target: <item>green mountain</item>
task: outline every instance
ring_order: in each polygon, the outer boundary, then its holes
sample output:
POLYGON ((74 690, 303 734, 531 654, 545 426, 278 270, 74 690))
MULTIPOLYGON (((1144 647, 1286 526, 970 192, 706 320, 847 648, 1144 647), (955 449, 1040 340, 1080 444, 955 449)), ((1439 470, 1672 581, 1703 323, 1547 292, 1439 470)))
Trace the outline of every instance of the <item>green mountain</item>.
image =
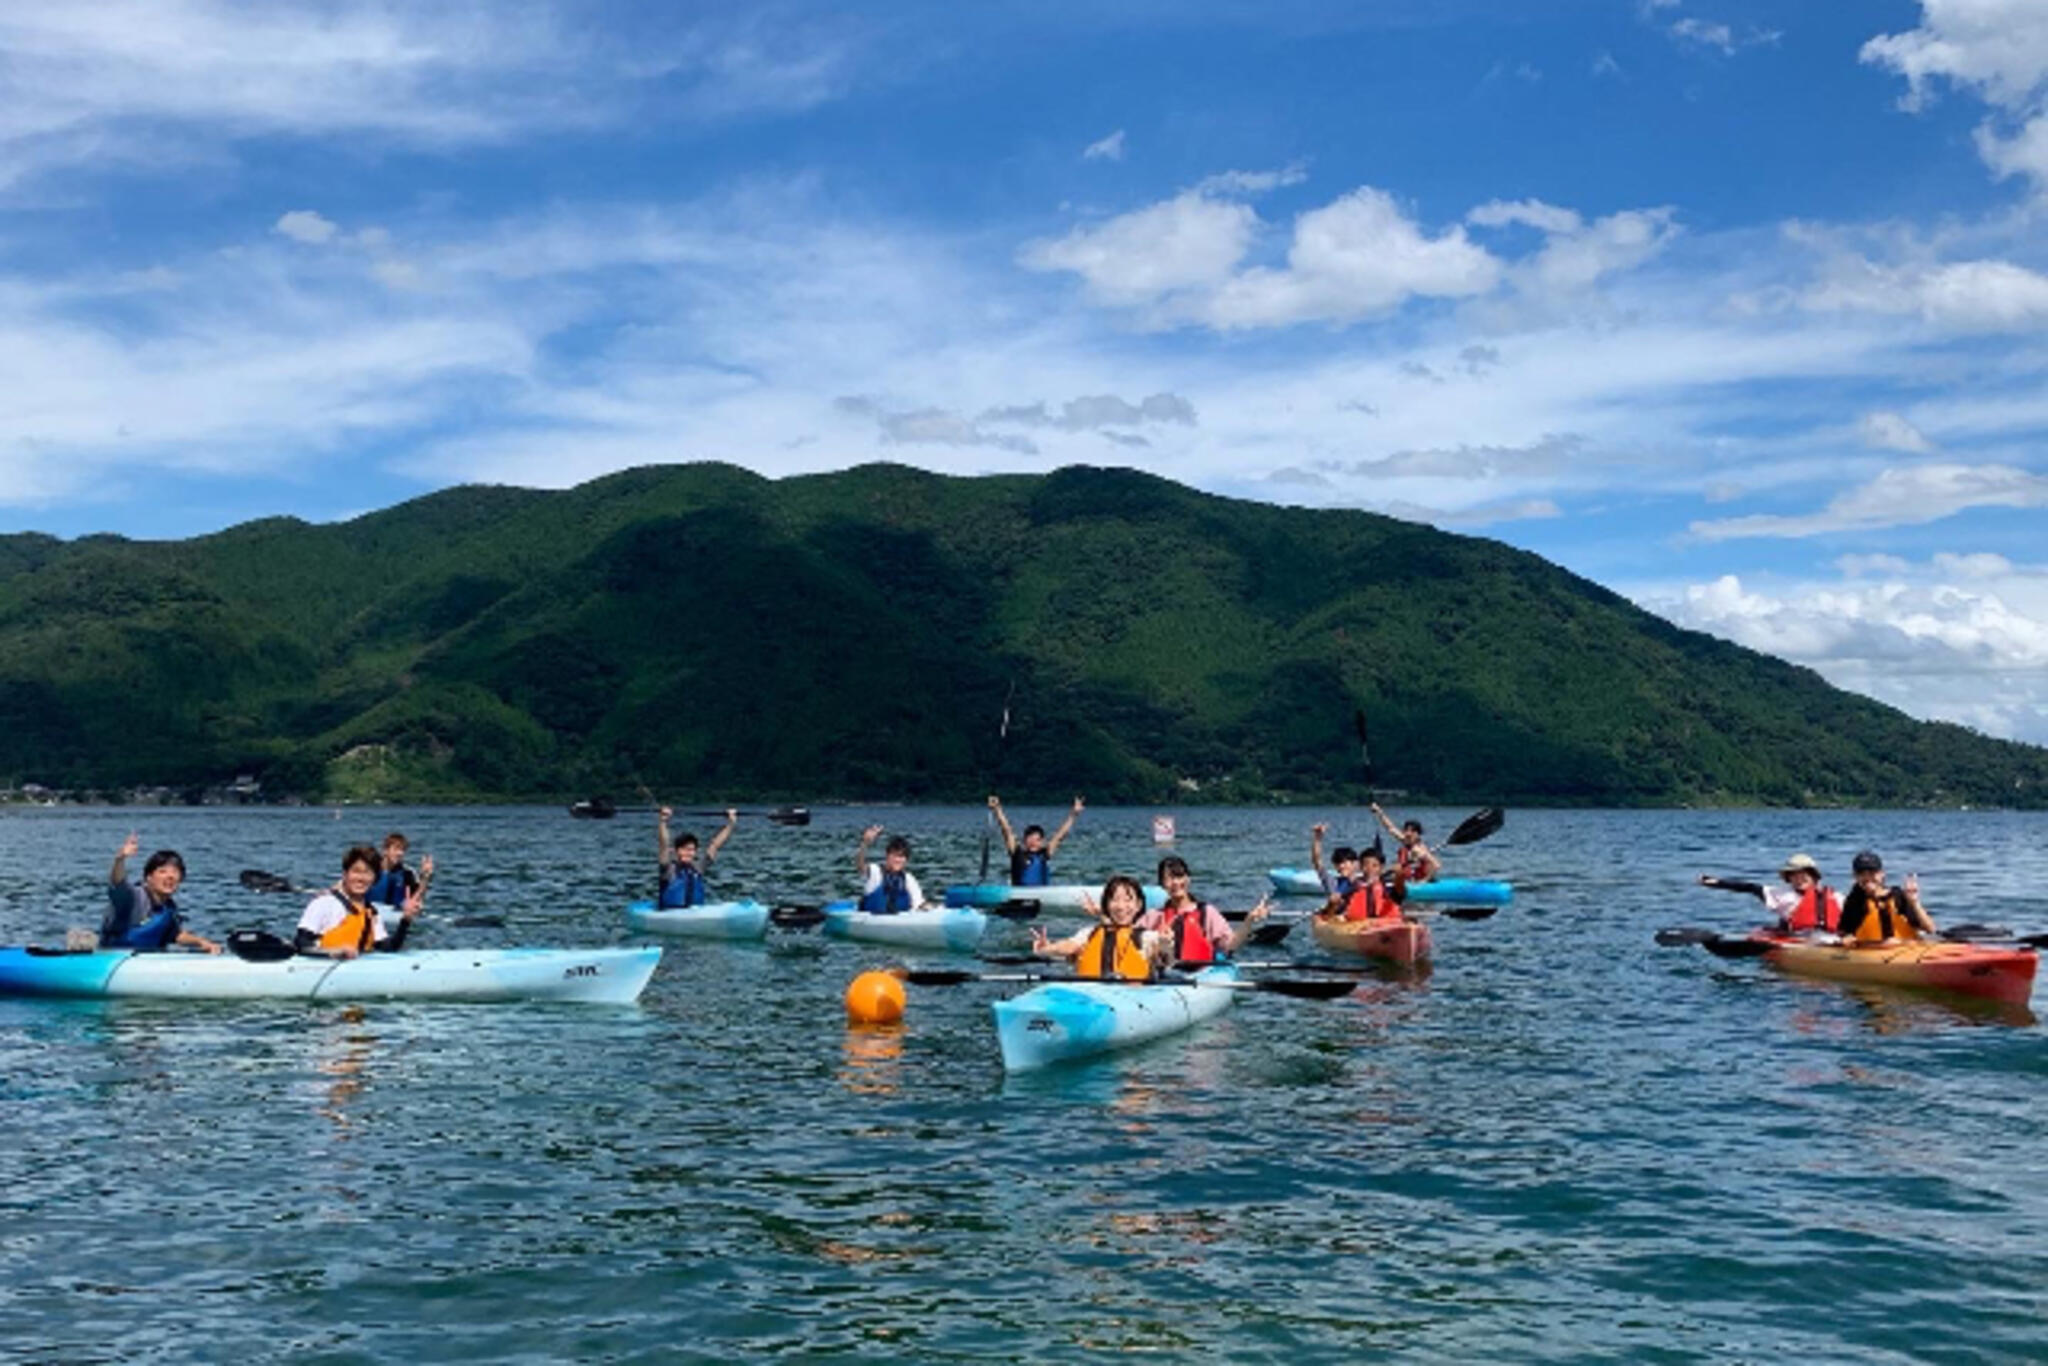
POLYGON ((1222 499, 1130 471, 1072 468, 1041 477, 951 479, 886 465, 778 482, 709 463, 633 470, 560 493, 461 487, 335 526, 270 519, 182 543, 0 536, 0 782, 69 787, 212 784, 253 773, 268 793, 434 800, 652 791, 687 799, 972 799, 992 786, 1023 800, 1356 798, 1361 782, 1352 710, 1370 715, 1377 783, 1415 800, 1602 803, 2048 804, 2048 750, 1994 740, 1835 690, 1812 672, 1669 624, 1531 554, 1366 513, 1304 511, 1222 499))

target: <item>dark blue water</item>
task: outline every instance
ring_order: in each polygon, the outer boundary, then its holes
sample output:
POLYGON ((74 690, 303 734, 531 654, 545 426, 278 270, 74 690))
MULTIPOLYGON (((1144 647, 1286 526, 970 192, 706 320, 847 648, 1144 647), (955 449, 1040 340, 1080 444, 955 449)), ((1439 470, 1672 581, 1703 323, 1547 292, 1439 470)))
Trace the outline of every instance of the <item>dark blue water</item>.
MULTIPOLYGON (((1435 969, 1325 1004, 1254 995, 1202 1031, 1123 1057, 1013 1079, 1001 1072, 982 985, 915 990, 901 1030, 849 1031, 840 1002, 848 980, 886 955, 801 934, 738 947, 676 941, 638 1008, 0 1003, 0 1352, 32 1361, 275 1360, 1066 1359, 1115 1352, 1230 1359, 2040 1361, 2048 1354, 2048 1044, 2030 1016, 1793 980, 1650 941, 1663 925, 1744 926, 1755 903, 1691 886, 1698 871, 1763 875, 1796 849, 1838 872, 1864 843, 1918 874, 1935 916, 2048 930, 2048 817, 1997 814, 1516 812, 1490 841, 1447 854, 1453 873, 1513 878, 1516 904, 1483 924, 1438 921, 1435 969)), ((245 866, 325 881, 345 844, 402 827, 441 863, 422 943, 622 943, 621 904, 652 889, 652 819, 575 823, 555 810, 107 811, 0 811, 0 942, 51 941, 98 918, 106 864, 128 830, 183 851, 193 872, 182 899, 208 934, 246 923, 288 933, 301 902, 237 887, 245 866), (455 929, 450 916, 501 912, 506 929, 455 929)), ((721 887, 802 902, 847 890, 855 831, 873 817, 911 834, 929 887, 977 871, 979 811, 822 811, 808 830, 745 824, 717 870, 721 887)), ((1364 835, 1352 812, 1179 811, 1179 845, 1211 898, 1249 905, 1269 865, 1304 863, 1310 820, 1336 815, 1342 839, 1364 835)), ((1089 810, 1060 863, 1076 879, 1150 864, 1149 812, 1089 810)), ((1416 812, 1440 832, 1463 812, 1416 812)))

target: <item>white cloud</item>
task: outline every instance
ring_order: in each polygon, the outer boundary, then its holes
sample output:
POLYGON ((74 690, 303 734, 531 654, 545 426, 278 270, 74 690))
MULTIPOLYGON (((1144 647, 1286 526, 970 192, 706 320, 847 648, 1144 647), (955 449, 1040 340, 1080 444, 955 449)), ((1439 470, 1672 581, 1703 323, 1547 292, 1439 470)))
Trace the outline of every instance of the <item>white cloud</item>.
POLYGON ((334 238, 338 230, 336 224, 312 210, 292 210, 281 215, 274 225, 274 232, 306 245, 326 244, 334 238))
POLYGON ((1917 427, 1900 414, 1888 411, 1878 411, 1865 414, 1858 424, 1858 433, 1865 444, 1871 448, 1913 454, 1926 454, 1934 451, 1934 446, 1917 427))
POLYGON ((2012 466, 1936 463, 1884 471, 1869 483, 1836 496, 1824 508, 1802 516, 1761 515, 1691 523, 1690 534, 1701 541, 1716 541, 1751 537, 1798 538, 1934 522, 1977 507, 2048 507, 2048 478, 2012 466))
POLYGON ((1082 155, 1083 160, 1096 160, 1123 161, 1125 154, 1125 130, 1118 129, 1084 148, 1082 155))
POLYGON ((1832 276, 1802 292, 1800 306, 1815 312, 1851 311, 1898 315, 1918 315, 1933 326, 1963 331, 1995 331, 2028 329, 2048 325, 2048 276, 2006 260, 1976 260, 1930 266, 1917 263, 1886 265, 1860 259, 1839 263, 1832 276))
POLYGON ((2030 177, 2037 189, 2048 193, 2048 7, 2035 0, 1922 0, 1922 26, 1905 33, 1872 37, 1861 50, 1861 61, 1894 70, 1908 81, 1899 106, 1910 112, 1922 110, 1933 100, 1937 83, 1945 81, 1976 93, 1996 111, 1975 132, 1981 158, 2000 176, 2030 177))
POLYGON ((1249 206, 1217 201, 1193 191, 1120 217, 1093 228, 1077 228, 1061 239, 1028 243, 1020 254, 1020 263, 1033 270, 1071 272, 1082 276, 1094 298, 1113 305, 1147 305, 1180 291, 1213 288, 1223 283, 1249 248, 1258 221, 1249 206))
POLYGON ((1574 211, 1535 200, 1525 200, 1513 202, 1493 200, 1479 206, 1466 214, 1466 222, 1475 226, 1494 228, 1518 224, 1528 226, 1549 234, 1567 234, 1579 232, 1583 225, 1582 217, 1574 211))
POLYGON ((1952 720, 1997 735, 2040 743, 2048 740, 2048 566, 2016 566, 1998 556, 1938 555, 1918 565, 1891 556, 1844 561, 1845 580, 1750 586, 1734 574, 1644 598, 1644 605, 1677 622, 1816 669, 1836 685, 1890 702, 1915 715, 1952 720))
POLYGON ((1206 177, 1195 186, 1195 192, 1223 197, 1256 195, 1277 188, 1301 183, 1307 179, 1306 165, 1298 162, 1276 170, 1255 172, 1231 170, 1206 177))

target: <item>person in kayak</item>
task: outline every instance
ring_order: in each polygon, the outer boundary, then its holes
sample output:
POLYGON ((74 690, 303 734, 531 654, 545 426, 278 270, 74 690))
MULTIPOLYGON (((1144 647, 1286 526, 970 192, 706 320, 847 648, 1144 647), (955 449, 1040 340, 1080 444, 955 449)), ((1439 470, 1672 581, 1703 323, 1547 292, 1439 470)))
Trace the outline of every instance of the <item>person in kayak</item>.
POLYGON ((126 861, 139 851, 139 835, 131 833, 115 856, 109 875, 109 908, 102 921, 98 941, 101 948, 155 951, 174 945, 196 947, 212 955, 222 952, 222 945, 185 928, 175 895, 185 876, 185 864, 179 853, 167 849, 154 852, 145 862, 139 885, 127 881, 126 861))
MULTIPOLYGON (((699 840, 695 833, 685 832, 670 841, 668 823, 673 813, 669 807, 659 807, 657 828, 658 848, 659 906, 664 909, 686 908, 703 904, 708 900, 708 886, 698 864, 699 840)), ((736 829, 737 809, 727 808, 725 823, 702 853, 703 865, 708 868, 736 829)))
POLYGON ((1833 890, 1823 884, 1819 864, 1808 854, 1797 853, 1788 858, 1778 874, 1787 886, 1773 887, 1742 880, 1720 878, 1702 874, 1697 881, 1704 887, 1754 895, 1779 919, 1779 929, 1788 933, 1838 933, 1842 910, 1841 900, 1833 890))
POLYGON ((911 850, 908 840, 900 836, 892 836, 885 844, 883 861, 879 865, 866 860, 869 847, 883 832, 883 826, 873 825, 863 831, 855 856, 856 871, 863 879, 863 890, 856 907, 861 911, 878 914, 895 914, 913 910, 924 904, 922 889, 915 876, 907 870, 911 850))
MULTIPOLYGON (((1140 922, 1140 928, 1158 933, 1161 955, 1169 961, 1192 964, 1210 964, 1230 954, 1236 946, 1237 934, 1219 908, 1196 898, 1191 891, 1191 875, 1187 863, 1177 855, 1167 855, 1158 863, 1158 882, 1167 895, 1163 907, 1145 913, 1140 922)), ((1243 921, 1247 928, 1265 919, 1271 909, 1263 898, 1243 921)))
POLYGON ((1104 919, 1058 941, 1050 940, 1042 926, 1032 927, 1032 952, 1035 956, 1072 960, 1077 977, 1146 981, 1152 978, 1163 939, 1140 924, 1146 898, 1136 879, 1118 874, 1105 883, 1100 904, 1104 919))
POLYGON ((1395 870, 1399 878, 1406 883, 1426 882, 1438 876, 1441 870, 1441 861, 1423 841, 1423 826, 1416 820, 1403 821, 1398 829, 1376 801, 1369 808, 1389 833, 1394 835, 1399 842, 1395 858, 1395 870))
POLYGON ((1400 903, 1405 899, 1406 883, 1397 872, 1391 881, 1386 877, 1383 852, 1376 846, 1361 851, 1359 873, 1349 892, 1341 897, 1334 897, 1317 915, 1348 921, 1371 920, 1398 920, 1402 918, 1400 903))
POLYGON ((419 872, 415 874, 404 862, 410 843, 402 832, 393 831, 384 838, 381 850, 381 868, 368 893, 368 900, 377 905, 396 907, 403 905, 414 890, 418 890, 423 899, 434 871, 434 861, 431 854, 424 856, 419 872))
POLYGON ((1323 840, 1327 830, 1327 824, 1319 823, 1311 827, 1310 864, 1328 897, 1337 898, 1349 897, 1359 876, 1359 854, 1348 846, 1340 846, 1333 851, 1332 860, 1334 875, 1324 867, 1322 856, 1323 840))
POLYGON ((1011 864, 1010 883, 1014 886, 1050 886, 1050 860, 1072 829, 1085 804, 1081 796, 1076 796, 1065 819, 1049 840, 1042 826, 1035 824, 1026 825, 1021 841, 1014 833, 998 796, 991 794, 988 798, 988 805, 1000 828, 1011 864))
POLYGON ((1919 902, 1917 875, 1909 874, 1900 888, 1887 887, 1881 857, 1872 850, 1858 852, 1851 862, 1856 884, 1843 900, 1838 932, 1844 940, 1856 943, 1875 943, 1932 936, 1937 932, 1934 922, 1919 902))
POLYGON ((296 929, 294 947, 301 953, 347 960, 371 951, 396 951, 402 948, 410 926, 419 913, 422 893, 415 888, 401 905, 397 927, 388 927, 367 896, 382 867, 378 851, 366 845, 351 846, 344 855, 340 882, 308 904, 296 929))

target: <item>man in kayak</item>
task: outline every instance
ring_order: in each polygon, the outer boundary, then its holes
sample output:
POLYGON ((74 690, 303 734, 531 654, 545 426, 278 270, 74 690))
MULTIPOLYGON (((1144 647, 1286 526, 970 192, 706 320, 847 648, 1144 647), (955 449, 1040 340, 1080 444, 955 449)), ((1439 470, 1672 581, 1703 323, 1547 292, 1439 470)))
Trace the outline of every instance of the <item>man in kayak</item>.
POLYGON ((221 953, 222 945, 186 929, 174 896, 185 876, 185 865, 180 854, 171 850, 158 850, 145 861, 140 885, 127 882, 126 861, 139 851, 139 836, 132 832, 118 851, 110 870, 108 893, 110 905, 100 928, 99 945, 103 948, 154 951, 173 944, 200 948, 211 955, 221 953))
POLYGON ((1359 875, 1359 854, 1348 846, 1340 846, 1333 851, 1334 876, 1324 866, 1322 858, 1323 840, 1327 830, 1326 823, 1316 823, 1311 830, 1311 865, 1327 897, 1340 898, 1349 897, 1359 875))
POLYGON ((1936 926, 1919 901, 1917 876, 1909 873, 1900 889, 1887 887, 1881 858, 1872 850, 1857 852, 1851 863, 1856 882, 1843 902, 1838 931, 1844 940, 1860 943, 1874 943, 1934 936, 1936 926))
POLYGON ((381 870, 369 889, 368 898, 373 904, 395 907, 402 905, 416 888, 423 899, 434 871, 434 861, 431 854, 424 856, 419 873, 415 874, 404 862, 409 846, 408 838, 401 832, 394 831, 386 835, 382 845, 381 870))
POLYGON ((988 798, 988 805, 1000 828, 1011 864, 1010 883, 1014 886, 1046 886, 1051 884, 1050 860, 1073 827, 1085 804, 1081 796, 1076 796, 1064 821, 1049 840, 1040 824, 1026 825, 1021 841, 1014 835, 999 798, 992 794, 988 798))
POLYGON ((1377 845, 1360 852, 1359 872, 1349 891, 1341 896, 1334 896, 1317 915, 1350 921, 1379 919, 1396 920, 1401 918, 1400 904, 1405 898, 1405 881, 1397 872, 1390 883, 1385 874, 1384 857, 1377 845))
POLYGON ((1369 808, 1389 833, 1395 835, 1399 842, 1395 860, 1395 872, 1405 883, 1418 883, 1434 879, 1441 871, 1441 861, 1423 841, 1423 826, 1416 820, 1404 821, 1398 829, 1376 801, 1369 808))
MULTIPOLYGON (((695 833, 685 832, 670 842, 668 823, 673 813, 665 805, 658 810, 658 848, 659 906, 663 909, 681 909, 704 904, 709 899, 706 880, 698 865, 699 841, 695 833)), ((708 868, 733 833, 737 822, 737 809, 727 808, 725 823, 702 854, 703 865, 708 868)))
POLYGON ((1139 923, 1145 900, 1143 890, 1134 878, 1118 874, 1105 883, 1101 903, 1103 920, 1058 941, 1049 940, 1042 926, 1032 926, 1032 951, 1035 956, 1072 960, 1077 977, 1090 978, 1111 977, 1129 981, 1150 981, 1163 939, 1139 923))
POLYGON ((396 951, 402 948, 409 928, 421 909, 421 892, 415 888, 402 904, 396 928, 387 927, 367 895, 379 874, 381 861, 377 850, 362 844, 345 851, 340 882, 308 904, 296 929, 294 947, 301 953, 347 960, 372 951, 396 951))
POLYGON ((873 825, 863 831, 855 856, 857 874, 863 878, 863 890, 856 907, 861 911, 878 914, 894 914, 913 910, 924 904, 922 889, 915 876, 908 871, 910 844, 903 836, 893 836, 886 842, 882 863, 878 864, 866 860, 870 844, 883 833, 883 826, 873 825))
POLYGON ((1779 874, 1786 887, 1772 887, 1748 881, 1700 875, 1699 884, 1706 887, 1754 895, 1779 919, 1779 928, 1787 933, 1838 932, 1843 906, 1836 893, 1821 882, 1821 871, 1817 862, 1808 854, 1796 853, 1787 859, 1779 874))
MULTIPOLYGON (((1211 964, 1233 952, 1237 935, 1221 911, 1215 905, 1200 901, 1191 892, 1191 875, 1187 864, 1179 856, 1167 855, 1158 865, 1158 880, 1166 895, 1165 905, 1142 916, 1140 928, 1158 933, 1161 956, 1172 963, 1211 964)), ((1263 898, 1243 921, 1248 928, 1266 918, 1270 908, 1263 898)))

